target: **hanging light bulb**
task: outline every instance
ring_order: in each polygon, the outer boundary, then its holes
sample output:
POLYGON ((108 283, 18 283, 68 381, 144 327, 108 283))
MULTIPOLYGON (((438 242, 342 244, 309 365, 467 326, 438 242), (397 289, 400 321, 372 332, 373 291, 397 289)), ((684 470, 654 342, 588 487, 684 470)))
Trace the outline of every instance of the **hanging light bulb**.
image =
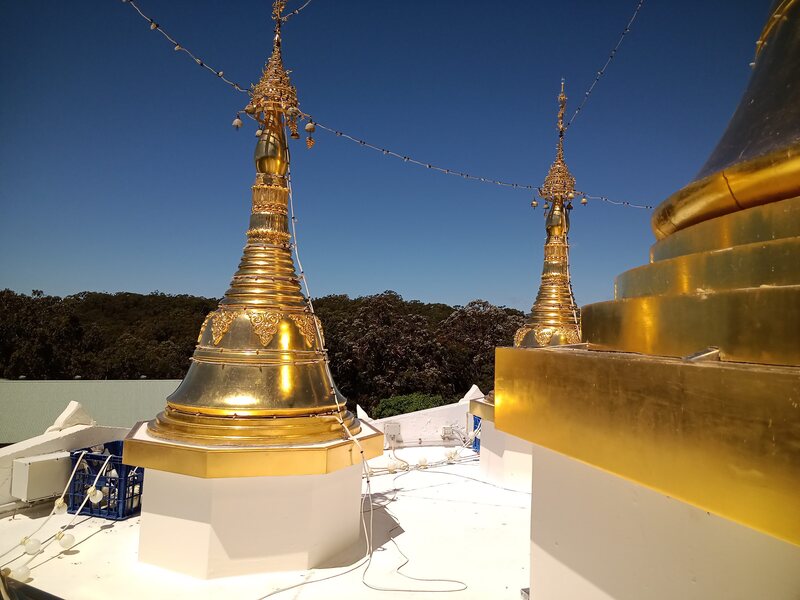
POLYGON ((103 494, 102 490, 99 490, 92 486, 87 489, 87 494, 91 503, 96 505, 100 503, 103 498, 103 494))
POLYGON ((174 47, 174 51, 177 51, 175 52, 182 50, 182 47, 178 44, 177 43, 174 47))
POLYGON ((154 30, 158 28, 157 22, 151 21, 150 28, 152 30, 154 30))
POLYGON ((55 538, 59 541, 59 544, 63 549, 68 550, 75 545, 75 540, 74 535, 60 531, 55 534, 55 538))
POLYGON ((233 120, 232 125, 236 130, 237 130, 242 127, 243 123, 239 116, 237 115, 235 119, 233 120))
POLYGON ((38 539, 34 538, 29 538, 25 537, 21 542, 21 544, 24 548, 25 553, 29 555, 34 555, 38 553, 41 547, 41 543, 38 539))
POLYGON ((55 500, 53 512, 56 514, 63 514, 67 512, 67 505, 63 498, 60 497, 55 500))

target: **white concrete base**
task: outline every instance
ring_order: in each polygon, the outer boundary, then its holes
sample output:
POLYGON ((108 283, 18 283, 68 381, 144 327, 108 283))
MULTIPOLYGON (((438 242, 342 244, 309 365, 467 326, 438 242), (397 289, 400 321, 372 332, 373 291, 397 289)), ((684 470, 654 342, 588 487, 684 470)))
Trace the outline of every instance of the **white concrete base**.
POLYGON ((357 542, 360 533, 362 465, 358 464, 324 475, 313 475, 204 479, 149 469, 145 473, 139 543, 139 560, 199 578, 208 578, 274 571, 311 569, 357 542))
POLYGON ((529 491, 531 486, 532 452, 533 444, 497 429, 493 422, 483 418, 481 422, 480 441, 480 467, 481 473, 488 481, 507 488, 522 491, 529 491))
POLYGON ((798 600, 800 592, 800 548, 743 526, 535 445, 533 458, 531 538, 531 598, 538 600, 576 599, 587 600, 691 600, 756 600, 798 600))

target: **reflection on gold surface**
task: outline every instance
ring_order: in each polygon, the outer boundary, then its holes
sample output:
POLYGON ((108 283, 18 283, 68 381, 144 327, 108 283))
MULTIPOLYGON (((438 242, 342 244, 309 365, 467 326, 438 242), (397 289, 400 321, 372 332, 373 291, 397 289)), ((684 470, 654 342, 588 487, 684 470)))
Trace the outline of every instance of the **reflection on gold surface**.
POLYGON ((239 395, 235 396, 232 396, 226 399, 225 403, 231 406, 251 406, 255 405, 259 402, 255 397, 246 395, 239 395))
MULTIPOLYGON (((140 435, 140 428, 147 427, 141 422, 130 432, 123 445, 123 460, 126 464, 202 478, 254 477, 327 474, 361 462, 363 456, 352 441, 332 438, 328 442, 311 445, 297 445, 277 444, 272 447, 261 447, 234 445, 227 447, 212 447, 171 442, 166 440, 155 441, 147 439, 140 435)), ((358 437, 365 461, 383 454, 383 434, 366 424, 366 431, 358 437)))
POLYGON ((496 353, 495 424, 501 430, 782 539, 800 545, 800 511, 797 504, 800 491, 800 376, 797 368, 729 364, 717 362, 696 363, 659 357, 566 348, 528 349, 498 348, 496 353), (546 377, 543 373, 569 373, 569 377, 546 377))

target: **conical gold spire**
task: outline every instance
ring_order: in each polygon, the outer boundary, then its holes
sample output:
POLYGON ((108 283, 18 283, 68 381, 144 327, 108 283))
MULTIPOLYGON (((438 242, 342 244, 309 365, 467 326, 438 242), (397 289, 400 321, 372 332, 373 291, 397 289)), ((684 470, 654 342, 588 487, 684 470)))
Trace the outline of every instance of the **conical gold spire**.
POLYGON ((545 224, 547 236, 544 248, 544 263, 539 290, 530 315, 525 324, 515 333, 514 346, 535 347, 562 344, 579 343, 581 338, 580 311, 575 302, 570 279, 568 234, 569 228, 569 213, 572 209, 571 201, 575 196, 575 180, 564 160, 563 143, 565 128, 563 120, 566 108, 566 98, 563 79, 559 96, 558 128, 559 134, 556 157, 538 193, 545 202, 545 224))
POLYGON ((288 183, 289 153, 284 127, 296 132, 297 95, 282 64, 280 30, 284 2, 277 0, 273 16, 276 22, 273 52, 245 110, 259 122, 260 133, 255 153, 256 180, 252 188, 252 209, 243 256, 231 284, 217 310, 209 314, 203 324, 188 373, 178 389, 167 399, 167 407, 147 428, 156 437, 218 445, 261 445, 323 442, 345 437, 342 422, 354 434, 361 430, 359 422, 344 408, 345 402, 333 383, 327 365, 321 325, 302 293, 292 257, 288 221, 288 183))

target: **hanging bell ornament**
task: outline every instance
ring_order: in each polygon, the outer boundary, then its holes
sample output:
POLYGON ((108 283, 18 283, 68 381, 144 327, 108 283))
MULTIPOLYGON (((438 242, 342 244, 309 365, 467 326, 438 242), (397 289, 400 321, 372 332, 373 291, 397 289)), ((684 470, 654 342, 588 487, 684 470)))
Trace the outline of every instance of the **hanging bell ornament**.
POLYGON ((575 193, 571 191, 567 194, 567 195, 570 200, 575 198, 575 193))
POLYGON ((158 24, 153 21, 151 21, 150 28, 152 30, 154 30, 158 28, 158 24))
POLYGON ((311 134, 314 133, 316 128, 314 123, 312 121, 308 121, 304 127, 305 131, 309 134, 306 141, 307 148, 310 149, 314 146, 315 142, 311 134))
POLYGON ((236 130, 240 129, 242 127, 243 123, 239 117, 238 114, 234 120, 233 119, 232 125, 236 130))
POLYGON ((256 137, 260 137, 262 135, 263 131, 262 129, 257 129, 255 133, 256 137))
POLYGON ((299 134, 295 131, 292 131, 290 135, 291 139, 298 139, 300 138, 299 134))
POLYGON ((252 114, 251 115, 255 113, 255 107, 253 104, 249 104, 245 107, 244 111, 248 114, 252 114))
POLYGON ((588 199, 584 196, 584 198, 583 196, 580 202, 582 206, 583 204, 584 206, 588 204, 588 199))
POLYGON ((538 207, 538 202, 537 200, 533 200, 531 203, 531 207, 535 208, 538 207))

